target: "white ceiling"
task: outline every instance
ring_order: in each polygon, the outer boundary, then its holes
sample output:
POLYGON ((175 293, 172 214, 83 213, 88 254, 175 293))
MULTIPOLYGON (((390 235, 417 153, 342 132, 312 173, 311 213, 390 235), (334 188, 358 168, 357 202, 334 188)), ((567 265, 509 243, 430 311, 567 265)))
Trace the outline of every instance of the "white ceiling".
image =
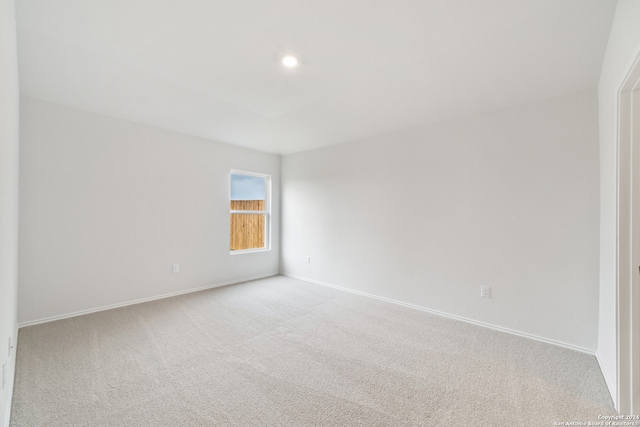
POLYGON ((28 96, 193 135, 264 151, 285 154, 449 119, 594 87, 597 82, 615 8, 616 0, 207 0, 16 0, 21 91, 28 96), (286 52, 298 55, 302 64, 295 70, 284 69, 278 61, 286 52))

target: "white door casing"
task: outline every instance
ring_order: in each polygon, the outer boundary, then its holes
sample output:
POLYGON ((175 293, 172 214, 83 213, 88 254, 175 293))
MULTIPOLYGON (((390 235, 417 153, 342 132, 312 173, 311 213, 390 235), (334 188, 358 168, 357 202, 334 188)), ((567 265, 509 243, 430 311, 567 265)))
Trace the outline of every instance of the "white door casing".
POLYGON ((617 370, 618 384, 616 408, 622 414, 640 413, 640 55, 618 91, 618 115, 617 214, 617 287, 616 303, 617 333, 617 370))

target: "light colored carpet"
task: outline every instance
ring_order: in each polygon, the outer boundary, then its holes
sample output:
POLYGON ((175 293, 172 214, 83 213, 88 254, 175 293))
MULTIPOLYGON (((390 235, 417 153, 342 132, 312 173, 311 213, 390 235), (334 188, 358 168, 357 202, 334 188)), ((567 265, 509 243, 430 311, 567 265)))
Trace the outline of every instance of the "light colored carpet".
POLYGON ((555 421, 596 421, 599 414, 615 414, 595 357, 329 288, 280 276, 28 327, 20 330, 11 426, 472 426, 552 426, 555 421))

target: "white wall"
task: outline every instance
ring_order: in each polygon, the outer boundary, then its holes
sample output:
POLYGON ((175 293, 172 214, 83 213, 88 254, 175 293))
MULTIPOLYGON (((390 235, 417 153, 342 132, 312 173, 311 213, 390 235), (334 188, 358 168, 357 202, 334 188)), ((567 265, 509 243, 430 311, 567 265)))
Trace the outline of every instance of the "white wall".
POLYGON ((597 345, 598 279, 598 228, 599 218, 597 96, 591 90, 426 127, 286 156, 282 164, 282 272, 365 292, 594 351, 597 345), (480 285, 492 286, 492 299, 480 299, 480 285), (311 255, 311 264, 306 264, 305 255, 311 255))
POLYGON ((617 401, 616 308, 616 225, 617 205, 616 196, 617 156, 617 93, 634 60, 640 52, 640 0, 619 0, 601 73, 599 85, 600 163, 600 188, 601 196, 600 219, 600 292, 598 358, 614 401, 617 401))
POLYGON ((259 152, 188 136, 28 98, 21 98, 21 190, 19 322, 23 323, 196 288, 263 275, 277 274, 279 263, 279 156, 259 152), (229 251, 229 230, 228 175, 231 168, 273 175, 273 232, 272 251, 230 256, 229 251), (180 274, 172 274, 173 263, 180 263, 180 274))
POLYGON ((17 334, 18 236, 18 209, 19 95, 14 0, 0 0, 0 365, 6 363, 5 372, 6 378, 4 387, 0 386, 0 426, 8 425, 15 363, 15 345, 17 334), (9 355, 8 344, 10 338, 14 347, 9 355))

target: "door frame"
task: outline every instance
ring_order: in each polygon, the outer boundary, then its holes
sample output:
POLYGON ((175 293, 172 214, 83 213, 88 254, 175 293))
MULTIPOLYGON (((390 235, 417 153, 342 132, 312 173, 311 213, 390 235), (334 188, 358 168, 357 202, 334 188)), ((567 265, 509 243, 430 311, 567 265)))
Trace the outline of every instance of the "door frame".
POLYGON ((616 409, 622 414, 640 413, 640 56, 638 56, 618 91, 617 158, 617 223, 616 320, 617 364, 617 400, 616 409))

